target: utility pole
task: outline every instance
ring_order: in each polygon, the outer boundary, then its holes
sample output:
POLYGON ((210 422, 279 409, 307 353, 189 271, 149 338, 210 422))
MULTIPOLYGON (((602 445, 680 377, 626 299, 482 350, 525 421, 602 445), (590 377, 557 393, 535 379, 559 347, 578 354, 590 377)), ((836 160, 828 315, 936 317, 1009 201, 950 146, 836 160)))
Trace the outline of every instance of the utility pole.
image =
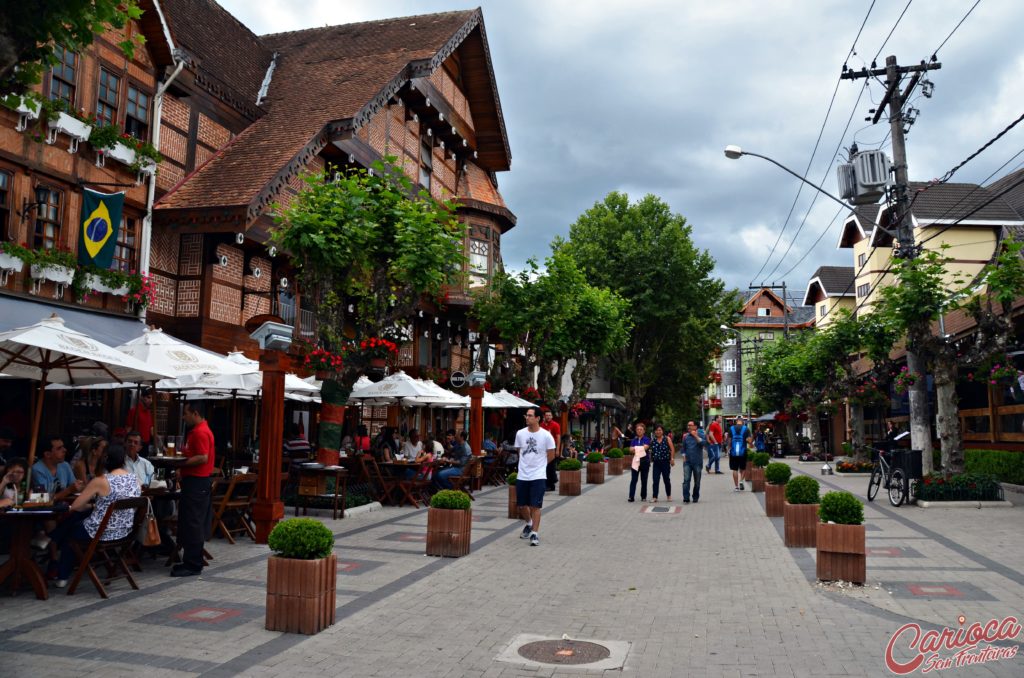
MULTIPOLYGON (((908 192, 908 166, 906 154, 903 107, 906 99, 916 86, 923 72, 941 68, 941 63, 935 62, 906 67, 899 67, 895 56, 887 56, 885 69, 863 69, 859 71, 847 71, 841 74, 841 78, 851 80, 873 76, 885 76, 887 89, 882 101, 874 112, 873 123, 877 123, 888 104, 893 156, 894 184, 893 193, 895 214, 899 220, 896 225, 898 244, 893 256, 910 259, 915 258, 919 252, 919 246, 915 244, 908 192), (912 78, 904 91, 900 92, 902 76, 913 73, 912 78)), ((927 411, 926 366, 914 349, 914 338, 908 335, 907 368, 911 372, 922 376, 909 388, 911 448, 922 452, 922 467, 925 474, 932 471, 931 428, 927 411)), ((923 330, 930 333, 930 326, 923 330)))

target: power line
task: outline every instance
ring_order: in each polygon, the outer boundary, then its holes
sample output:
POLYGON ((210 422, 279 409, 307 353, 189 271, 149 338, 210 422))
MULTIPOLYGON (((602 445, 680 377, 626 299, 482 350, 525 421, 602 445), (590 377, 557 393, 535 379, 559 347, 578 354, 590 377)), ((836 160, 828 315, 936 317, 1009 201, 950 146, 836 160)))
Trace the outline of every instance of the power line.
POLYGON ((913 1, 914 0, 909 0, 893 26, 886 38, 881 45, 872 60, 873 65, 876 62, 879 56, 905 15, 913 1))
POLYGON ((839 216, 841 214, 846 211, 844 208, 840 208, 833 217, 826 227, 821 232, 818 237, 808 250, 796 261, 790 269, 780 276, 782 279, 786 279, 803 261, 815 248, 820 242, 839 216))
POLYGON ((938 53, 944 46, 947 42, 960 27, 973 11, 977 7, 981 0, 976 0, 976 1, 937 48, 932 53, 931 59, 935 62, 938 53))

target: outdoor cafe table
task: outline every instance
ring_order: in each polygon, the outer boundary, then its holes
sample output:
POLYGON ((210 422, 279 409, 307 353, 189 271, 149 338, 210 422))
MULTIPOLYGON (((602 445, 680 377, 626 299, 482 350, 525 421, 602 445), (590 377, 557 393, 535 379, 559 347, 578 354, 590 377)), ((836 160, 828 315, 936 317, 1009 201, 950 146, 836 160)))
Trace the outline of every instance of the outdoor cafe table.
MULTIPOLYGON (((173 456, 156 455, 147 458, 156 469, 165 469, 173 472, 185 466, 188 460, 186 456, 173 456)), ((173 485, 174 477, 168 478, 168 489, 173 489, 173 485)))
POLYGON ((295 515, 298 516, 300 500, 302 502, 303 516, 308 514, 309 498, 314 497, 333 497, 333 519, 337 521, 339 512, 339 496, 341 501, 340 513, 343 520, 346 498, 348 471, 342 466, 324 466, 314 463, 309 464, 299 464, 297 470, 299 477, 299 491, 296 496, 295 503, 295 515), (333 494, 320 492, 318 488, 328 476, 334 476, 334 483, 333 494), (303 483, 303 477, 307 478, 307 482, 303 483), (304 492, 305 488, 309 493, 304 492))
POLYGON ((11 540, 9 560, 0 567, 0 584, 11 578, 11 594, 15 594, 23 580, 27 580, 34 590, 38 599, 44 600, 48 599, 47 585, 44 576, 33 560, 31 550, 31 541, 34 527, 38 521, 53 520, 64 512, 51 508, 25 509, 26 510, 10 509, 0 513, 0 520, 10 523, 13 527, 11 540))
MULTIPOLYGON (((381 462, 379 466, 383 467, 393 480, 401 482, 408 482, 406 470, 410 469, 414 471, 414 477, 424 467, 431 467, 435 469, 443 466, 442 462, 435 461, 429 462, 417 462, 409 460, 396 460, 388 462, 381 462)), ((399 502, 399 506, 407 503, 416 508, 420 507, 408 486, 400 486, 403 494, 399 502)))

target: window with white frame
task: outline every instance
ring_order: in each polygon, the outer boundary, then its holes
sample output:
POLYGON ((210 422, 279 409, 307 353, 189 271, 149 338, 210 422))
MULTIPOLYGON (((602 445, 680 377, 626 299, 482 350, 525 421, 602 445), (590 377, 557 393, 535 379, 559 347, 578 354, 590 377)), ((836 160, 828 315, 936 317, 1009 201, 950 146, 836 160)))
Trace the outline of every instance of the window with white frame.
POLYGON ((771 316, 771 308, 757 308, 757 315, 760 317, 766 317, 771 316))
POLYGON ((869 294, 870 290, 870 283, 863 283, 865 284, 858 285, 856 289, 856 297, 865 297, 869 294))
POLYGON ((475 239, 471 238, 469 242, 469 281, 470 287, 478 287, 487 285, 490 276, 489 261, 489 257, 490 243, 484 240, 475 239))
POLYGON ((827 312, 827 304, 822 303, 819 307, 819 316, 822 317, 822 318, 826 316, 827 312))
POLYGON ((737 384, 729 384, 724 386, 724 398, 737 398, 737 384))
POLYGON ((774 340, 774 331, 760 331, 759 334, 759 339, 764 340, 774 340))
POLYGON ((737 368, 737 361, 734 359, 723 359, 723 372, 736 372, 737 368))
POLYGON ((867 255, 866 253, 862 253, 858 255, 858 267, 862 268, 865 266, 866 262, 867 255))

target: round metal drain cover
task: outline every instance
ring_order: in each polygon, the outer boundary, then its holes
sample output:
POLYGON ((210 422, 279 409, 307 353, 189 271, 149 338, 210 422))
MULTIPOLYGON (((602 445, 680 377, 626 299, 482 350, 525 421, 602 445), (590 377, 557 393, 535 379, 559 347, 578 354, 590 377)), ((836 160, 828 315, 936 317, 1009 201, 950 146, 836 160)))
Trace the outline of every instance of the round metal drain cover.
POLYGON ((519 655, 532 661, 558 665, 576 665, 593 663, 609 658, 611 654, 610 649, 598 644, 584 641, 562 640, 547 640, 527 643, 518 649, 519 655))

